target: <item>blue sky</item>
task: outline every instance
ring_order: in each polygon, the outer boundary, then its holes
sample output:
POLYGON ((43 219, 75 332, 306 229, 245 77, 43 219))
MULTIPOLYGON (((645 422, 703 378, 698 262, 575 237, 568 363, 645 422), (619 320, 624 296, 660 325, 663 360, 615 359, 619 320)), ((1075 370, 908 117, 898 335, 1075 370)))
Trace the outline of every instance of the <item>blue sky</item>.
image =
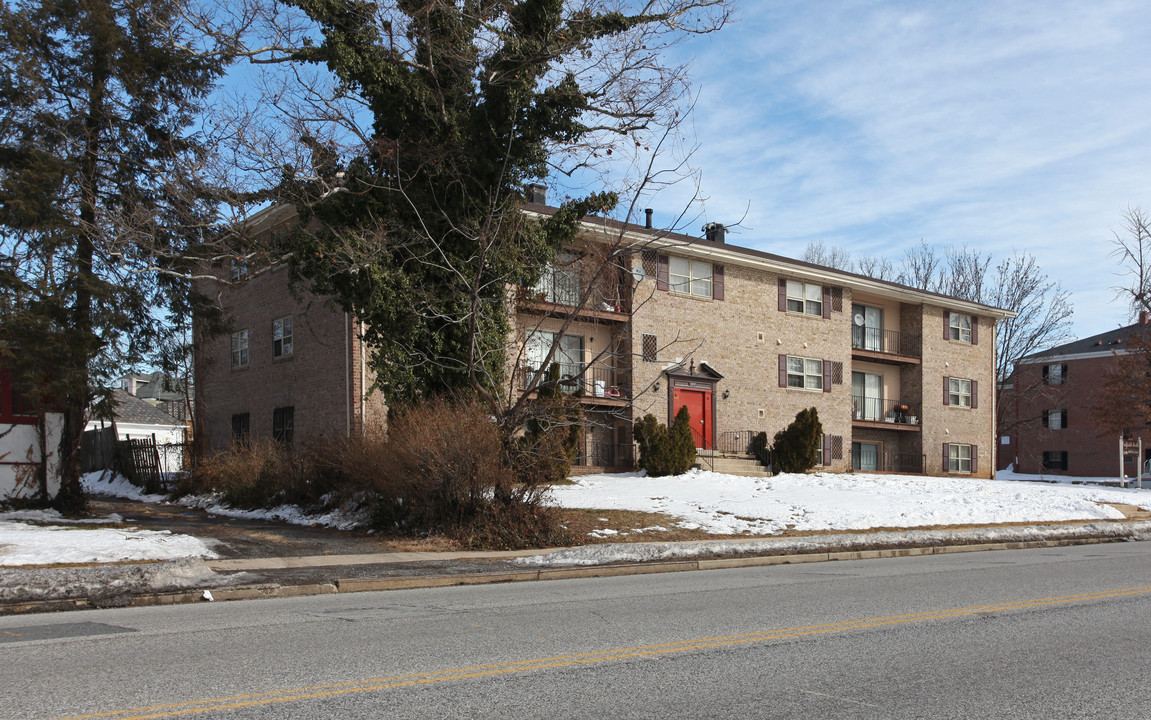
MULTIPOLYGON (((691 56, 698 99, 689 140, 699 145, 692 162, 702 173, 700 216, 688 229, 694 233, 706 220, 733 223, 746 215, 730 242, 795 257, 813 240, 845 248, 857 255, 884 255, 897 264, 906 249, 923 239, 934 246, 965 245, 1003 257, 1017 249, 1035 254, 1046 272, 1072 294, 1075 335, 1087 336, 1127 322, 1126 308, 1115 302, 1113 287, 1121 282, 1109 242, 1128 206, 1151 207, 1151 51, 1151 6, 1134 0, 920 2, 881 0, 830 2, 749 0, 741 5, 741 21, 678 49, 691 56)), ((695 189, 687 183, 662 191, 653 203, 660 215, 678 210, 695 189)))

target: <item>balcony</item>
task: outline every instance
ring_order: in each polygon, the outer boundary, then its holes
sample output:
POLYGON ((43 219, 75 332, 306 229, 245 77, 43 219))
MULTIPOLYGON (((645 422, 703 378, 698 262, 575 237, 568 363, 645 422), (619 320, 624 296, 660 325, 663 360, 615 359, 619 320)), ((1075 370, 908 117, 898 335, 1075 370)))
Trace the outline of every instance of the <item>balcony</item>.
POLYGON ((852 468, 857 471, 866 472, 915 474, 926 474, 926 456, 918 453, 881 452, 875 458, 874 463, 865 462, 863 453, 858 448, 853 448, 852 455, 852 468))
POLYGON ((900 363, 919 364, 922 352, 922 340, 919 334, 867 327, 852 326, 852 350, 853 357, 865 358, 888 363, 900 363))
MULTIPOLYGON (((587 367, 571 364, 560 364, 558 385, 561 392, 570 395, 576 395, 582 403, 625 406, 631 398, 630 376, 627 372, 603 363, 596 363, 587 367)), ((524 368, 519 371, 519 390, 526 391, 541 370, 536 368, 524 368)), ((532 391, 538 390, 538 384, 546 383, 546 378, 539 378, 537 386, 532 391)))
POLYGON ((579 454, 573 465, 577 475, 581 469, 586 472, 601 468, 605 469, 626 470, 634 467, 633 452, 633 447, 631 443, 621 444, 605 442, 590 442, 581 446, 579 454))
POLYGON ((579 275, 571 270, 554 270, 544 273, 539 282, 532 288, 519 287, 517 310, 558 317, 571 317, 618 322, 626 322, 629 318, 628 305, 617 287, 613 290, 607 282, 596 282, 588 286, 581 282, 579 275))
POLYGON ((852 395, 852 406, 853 410, 852 419, 854 426, 872 427, 908 431, 920 431, 918 407, 899 400, 885 400, 878 398, 852 395))

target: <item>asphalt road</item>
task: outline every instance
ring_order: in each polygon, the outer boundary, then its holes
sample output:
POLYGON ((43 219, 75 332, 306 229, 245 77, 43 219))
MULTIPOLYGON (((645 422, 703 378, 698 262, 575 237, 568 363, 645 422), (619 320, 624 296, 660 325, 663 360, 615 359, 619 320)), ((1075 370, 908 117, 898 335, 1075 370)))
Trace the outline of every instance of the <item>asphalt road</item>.
POLYGON ((111 720, 131 718, 604 718, 752 717, 763 718, 1151 718, 1146 672, 1151 658, 1151 542, 994 552, 656 575, 97 611, 0 618, 0 717, 17 719, 95 717, 111 720))

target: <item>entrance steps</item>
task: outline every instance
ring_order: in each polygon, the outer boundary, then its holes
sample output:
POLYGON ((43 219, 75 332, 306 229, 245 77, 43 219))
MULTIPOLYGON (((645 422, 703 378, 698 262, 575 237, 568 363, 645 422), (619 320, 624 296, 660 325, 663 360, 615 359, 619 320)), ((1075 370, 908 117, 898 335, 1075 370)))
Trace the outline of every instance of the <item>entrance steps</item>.
POLYGON ((751 455, 728 453, 724 454, 709 450, 697 450, 697 459, 696 464, 702 469, 726 474, 755 477, 770 477, 771 473, 751 455))

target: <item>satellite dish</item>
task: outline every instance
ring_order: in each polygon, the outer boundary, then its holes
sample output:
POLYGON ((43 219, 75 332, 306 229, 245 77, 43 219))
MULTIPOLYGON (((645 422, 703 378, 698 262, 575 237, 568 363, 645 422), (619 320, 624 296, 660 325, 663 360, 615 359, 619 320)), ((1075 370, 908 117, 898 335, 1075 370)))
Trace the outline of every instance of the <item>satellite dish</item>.
POLYGON ((865 318, 862 313, 854 314, 854 324, 862 328, 865 324, 865 318))
POLYGON ((632 272, 632 276, 637 283, 642 282, 646 278, 646 274, 642 266, 643 265, 638 265, 633 268, 632 272))

